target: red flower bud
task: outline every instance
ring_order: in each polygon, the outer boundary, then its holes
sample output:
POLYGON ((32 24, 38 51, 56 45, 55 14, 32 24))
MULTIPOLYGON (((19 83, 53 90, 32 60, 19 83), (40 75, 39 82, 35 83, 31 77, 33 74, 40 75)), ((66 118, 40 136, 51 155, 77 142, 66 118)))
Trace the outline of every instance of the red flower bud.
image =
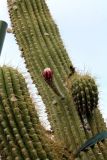
POLYGON ((52 81, 53 73, 53 71, 49 68, 45 68, 42 74, 45 80, 48 82, 52 81))

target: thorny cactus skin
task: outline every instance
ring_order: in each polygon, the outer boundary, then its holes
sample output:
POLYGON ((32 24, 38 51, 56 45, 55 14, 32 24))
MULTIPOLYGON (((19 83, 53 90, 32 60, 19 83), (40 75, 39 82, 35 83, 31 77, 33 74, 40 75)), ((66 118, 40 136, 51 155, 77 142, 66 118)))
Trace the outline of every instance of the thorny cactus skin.
POLYGON ((47 136, 39 121, 34 105, 31 100, 31 99, 27 90, 27 85, 26 87, 25 81, 23 77, 17 70, 3 66, 5 67, 0 68, 0 149, 1 159, 4 160, 36 160, 36 159, 40 160, 44 160, 48 159, 51 160, 61 160, 61 159, 65 160, 69 159, 60 146, 56 145, 55 146, 55 142, 51 141, 47 136), (59 147, 57 150, 57 146, 59 147))
MULTIPOLYGON (((55 135, 61 141, 63 141, 66 147, 74 153, 75 153, 80 146, 87 140, 94 135, 99 132, 106 130, 106 126, 103 119, 101 114, 98 108, 95 108, 94 113, 89 122, 90 128, 90 132, 86 133, 82 124, 79 116, 74 102, 72 98, 70 90, 67 89, 66 85, 66 79, 70 76, 72 77, 75 72, 75 68, 73 66, 63 45, 58 29, 51 16, 46 4, 44 0, 17 0, 13 1, 11 0, 7 0, 8 4, 9 12, 12 23, 13 31, 15 35, 21 51, 22 51, 22 55, 25 59, 25 62, 33 80, 36 85, 41 96, 46 106, 48 117, 55 135), (41 74, 47 66, 53 70, 54 74, 53 84, 60 92, 62 96, 58 96, 52 88, 46 82, 41 74)), ((103 143, 96 144, 93 148, 89 148, 88 152, 81 152, 77 159, 80 160, 107 160, 107 152, 106 154, 107 146, 107 140, 105 139, 103 143)))
POLYGON ((98 106, 98 91, 97 86, 94 79, 90 76, 86 74, 87 75, 82 75, 75 73, 71 78, 70 82, 71 86, 69 87, 71 87, 71 91, 73 99, 77 109, 79 115, 84 128, 84 129, 89 130, 90 130, 90 127, 88 123, 88 119, 90 119, 91 118, 93 113, 94 113, 94 109, 98 106))

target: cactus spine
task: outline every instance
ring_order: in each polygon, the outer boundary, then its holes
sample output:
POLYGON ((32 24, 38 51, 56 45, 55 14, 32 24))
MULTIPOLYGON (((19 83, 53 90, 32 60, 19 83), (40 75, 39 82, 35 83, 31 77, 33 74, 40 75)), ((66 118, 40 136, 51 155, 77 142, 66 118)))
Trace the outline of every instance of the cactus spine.
MULTIPOLYGON (((25 59, 26 64, 29 71, 35 84, 36 84, 40 94, 42 97, 47 109, 49 120, 54 131, 55 136, 65 143, 66 146, 75 153, 84 141, 91 137, 102 130, 106 130, 106 127, 98 108, 95 108, 94 114, 91 118, 90 123, 90 132, 85 132, 84 128, 81 122, 81 120, 76 109, 75 103, 72 97, 69 93, 67 88, 65 85, 65 79, 69 77, 69 75, 73 76, 74 72, 74 68, 71 63, 64 47, 61 40, 58 29, 57 29, 56 25, 53 21, 46 4, 44 0, 20 0, 11 1, 13 0, 8 0, 8 4, 10 16, 12 22, 13 30, 21 50, 22 51, 22 55, 25 59), (41 75, 43 71, 47 67, 51 68, 54 72, 53 82, 55 87, 64 95, 63 98, 57 95, 56 94, 49 85, 48 86, 41 75)), ((81 152, 78 158, 82 160, 87 160, 91 158, 93 160, 105 160, 107 156, 105 152, 105 148, 107 148, 107 144, 106 140, 101 144, 95 145, 94 148, 89 148, 88 152, 81 152)))

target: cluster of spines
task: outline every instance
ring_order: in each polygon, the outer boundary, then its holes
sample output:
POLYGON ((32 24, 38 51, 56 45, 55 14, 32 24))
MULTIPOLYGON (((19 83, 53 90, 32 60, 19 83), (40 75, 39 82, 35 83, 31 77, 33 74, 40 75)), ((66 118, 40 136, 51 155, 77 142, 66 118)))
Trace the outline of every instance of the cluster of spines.
MULTIPOLYGON (((34 82, 37 86, 40 93, 47 108, 48 116, 55 134, 59 139, 64 141, 66 145, 71 147, 73 151, 77 149, 88 137, 86 136, 82 127, 80 127, 81 123, 75 109, 75 106, 67 92, 66 88, 64 86, 64 80, 69 76, 72 66, 67 55, 60 38, 59 33, 50 15, 47 7, 44 1, 39 0, 25 1, 24 0, 20 1, 15 1, 13 5, 11 0, 8 0, 10 15, 12 22, 15 35, 23 54, 25 61, 30 72, 34 82), (60 88, 61 91, 66 98, 62 100, 57 97, 45 82, 41 74, 46 67, 51 67, 54 72, 54 81, 56 86, 60 88)), ((93 159, 97 159, 97 156, 95 156, 93 150, 90 149, 86 154, 84 152, 80 154, 80 159, 88 159, 88 156, 93 157, 93 159)), ((94 135, 93 132, 90 136, 94 135)), ((99 130, 96 128, 97 132, 99 130)), ((104 157, 101 153, 101 156, 104 157)))

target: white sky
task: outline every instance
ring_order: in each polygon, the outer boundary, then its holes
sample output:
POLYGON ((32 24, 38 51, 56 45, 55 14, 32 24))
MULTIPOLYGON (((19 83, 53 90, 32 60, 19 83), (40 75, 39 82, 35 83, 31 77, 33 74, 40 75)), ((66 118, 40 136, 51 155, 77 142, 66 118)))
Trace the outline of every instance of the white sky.
MULTIPOLYGON (((99 86, 100 98, 100 108, 103 114, 104 118, 107 118, 107 79, 106 63, 107 59, 107 0, 52 0, 47 0, 48 5, 55 20, 59 27, 62 38, 70 56, 74 65, 76 66, 77 70, 92 73, 92 75, 96 77, 97 82, 99 86)), ((0 64, 8 64, 22 69, 24 66, 20 57, 20 54, 18 50, 18 46, 17 46, 15 41, 13 35, 7 33, 4 45, 0 59, 0 64)), ((10 25, 7 9, 6 6, 6 0, 0 0, 0 19, 7 21, 10 27, 10 25)))

